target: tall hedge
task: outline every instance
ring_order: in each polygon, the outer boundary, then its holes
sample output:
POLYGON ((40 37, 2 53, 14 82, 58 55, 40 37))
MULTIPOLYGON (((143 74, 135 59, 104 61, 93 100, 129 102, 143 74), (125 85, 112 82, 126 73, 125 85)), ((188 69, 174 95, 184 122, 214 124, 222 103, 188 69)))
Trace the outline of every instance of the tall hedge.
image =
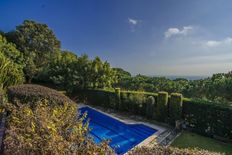
POLYGON ((121 104, 120 89, 121 88, 115 88, 115 93, 116 97, 115 95, 116 99, 116 104, 115 102, 116 106, 116 109, 121 109, 122 105, 121 104))
POLYGON ((169 111, 169 120, 172 125, 175 125, 175 121, 178 120, 180 120, 182 115, 182 94, 176 93, 172 93, 170 98, 169 111))
POLYGON ((155 115, 157 116, 155 116, 157 120, 161 122, 165 122, 167 120, 168 114, 168 108, 167 110, 168 102, 168 93, 166 92, 160 92, 158 93, 157 104, 156 113, 155 115))
POLYGON ((113 91, 109 90, 79 90, 74 93, 81 102, 85 102, 89 104, 100 106, 103 106, 107 108, 113 108, 117 110, 134 113, 135 114, 146 115, 146 107, 147 97, 151 96, 155 99, 157 96, 157 94, 144 92, 124 91, 120 91, 117 89, 113 91))
POLYGON ((150 119, 153 119, 155 116, 155 111, 156 113, 155 109, 156 111, 155 107, 156 109, 155 98, 153 96, 149 96, 146 100, 146 117, 150 119))
POLYGON ((193 100, 184 100, 183 105, 183 115, 189 129, 200 134, 212 137, 219 137, 223 139, 227 139, 232 141, 232 107, 227 105, 220 105, 215 103, 211 103, 193 100))

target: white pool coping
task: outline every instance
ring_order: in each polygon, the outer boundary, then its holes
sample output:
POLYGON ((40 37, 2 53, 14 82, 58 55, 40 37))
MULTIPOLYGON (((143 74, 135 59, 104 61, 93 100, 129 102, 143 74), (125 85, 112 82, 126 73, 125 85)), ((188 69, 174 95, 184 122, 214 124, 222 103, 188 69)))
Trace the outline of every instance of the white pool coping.
MULTIPOLYGON (((142 124, 154 129, 157 130, 154 134, 148 137, 138 144, 129 150, 127 152, 135 148, 136 147, 146 146, 158 137, 159 135, 167 130, 166 128, 153 124, 147 122, 137 121, 130 119, 125 119, 127 118, 123 119, 119 118, 111 114, 105 112, 99 109, 93 107, 89 105, 83 104, 78 104, 79 109, 80 108, 84 107, 88 107, 93 109, 108 116, 113 118, 123 123, 131 125, 132 124, 142 124)), ((126 152, 125 154, 127 154, 126 152)))

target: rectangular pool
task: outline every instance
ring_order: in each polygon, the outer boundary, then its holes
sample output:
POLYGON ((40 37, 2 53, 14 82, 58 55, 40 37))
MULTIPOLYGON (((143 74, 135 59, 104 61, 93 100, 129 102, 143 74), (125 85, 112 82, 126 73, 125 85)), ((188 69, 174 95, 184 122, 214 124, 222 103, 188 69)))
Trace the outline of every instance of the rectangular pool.
POLYGON ((111 148, 114 148, 117 154, 121 155, 125 153, 144 140, 158 131, 154 129, 149 127, 142 124, 126 124, 109 116, 94 109, 89 107, 83 107, 79 109, 79 110, 81 114, 87 112, 87 118, 89 121, 89 126, 91 130, 90 133, 96 143, 98 143, 102 141, 103 140, 107 139, 111 140, 110 144, 109 144, 111 148))

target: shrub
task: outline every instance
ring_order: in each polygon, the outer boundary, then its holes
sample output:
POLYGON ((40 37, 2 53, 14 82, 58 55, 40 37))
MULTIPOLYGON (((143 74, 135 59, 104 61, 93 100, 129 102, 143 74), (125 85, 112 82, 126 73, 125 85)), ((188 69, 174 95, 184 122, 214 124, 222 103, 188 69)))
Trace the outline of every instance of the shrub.
POLYGON ((114 108, 119 109, 121 109, 122 105, 121 104, 120 89, 121 88, 115 88, 116 102, 116 107, 114 108))
POLYGON ((169 111, 170 123, 173 125, 175 125, 175 122, 176 120, 180 120, 182 115, 182 94, 176 93, 172 93, 170 98, 169 111))
POLYGON ((231 121, 232 115, 232 107, 227 105, 222 105, 214 103, 204 102, 196 100, 186 100, 186 98, 183 102, 183 115, 188 128, 195 132, 203 135, 212 137, 215 136, 220 137, 226 140, 232 140, 232 125, 231 121))
POLYGON ((22 103, 33 103, 42 99, 44 99, 48 100, 49 103, 54 104, 72 103, 73 101, 64 95, 53 89, 48 88, 43 86, 31 84, 22 84, 24 85, 13 86, 8 88, 7 92, 8 96, 10 102, 15 103, 15 101, 19 101, 22 103))
POLYGON ((129 152, 129 155, 222 155, 221 153, 211 152, 208 151, 195 148, 194 149, 188 148, 190 149, 182 149, 170 147, 167 147, 155 145, 156 146, 150 147, 138 147, 129 152))
POLYGON ((145 95, 142 93, 127 92, 122 91, 121 93, 123 98, 121 100, 121 104, 122 104, 124 108, 123 108, 124 110, 126 106, 128 110, 128 111, 133 113, 136 114, 145 114, 145 110, 147 109, 144 109, 145 103, 145 95))
POLYGON ((149 96, 146 100, 146 116, 151 119, 154 117, 155 111, 155 105, 156 107, 155 102, 155 100, 153 96, 149 96))
POLYGON ((166 92, 159 92, 158 94, 157 103, 156 114, 156 118, 157 120, 162 122, 166 121, 168 113, 167 109, 168 99, 168 93, 166 92))
POLYGON ((144 92, 126 91, 120 91, 120 95, 118 90, 116 89, 115 91, 107 90, 102 90, 98 89, 96 90, 76 90, 75 94, 81 102, 86 102, 93 105, 103 106, 107 108, 111 108, 116 109, 122 111, 129 112, 137 114, 146 115, 146 99, 149 95, 155 98, 157 97, 157 94, 144 92), (118 108, 119 96, 120 98, 120 103, 118 108))
POLYGON ((97 145, 93 141, 88 135, 88 123, 82 123, 86 115, 81 117, 77 115, 77 104, 73 103, 66 104, 60 105, 50 105, 49 107, 47 102, 38 102, 34 108, 27 104, 18 104, 18 106, 11 104, 7 106, 8 109, 11 113, 7 120, 6 131, 6 136, 4 140, 4 154, 9 155, 13 154, 17 155, 26 154, 49 154, 58 155, 73 154, 80 155, 84 154, 88 155, 101 154, 113 154, 113 150, 109 148, 107 140, 97 145))

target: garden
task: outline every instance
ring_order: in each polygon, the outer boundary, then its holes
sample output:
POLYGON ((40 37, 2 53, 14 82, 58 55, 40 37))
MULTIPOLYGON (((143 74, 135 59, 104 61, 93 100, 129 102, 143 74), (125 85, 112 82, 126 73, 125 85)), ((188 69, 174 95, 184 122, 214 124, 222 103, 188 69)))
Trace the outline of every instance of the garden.
POLYGON ((152 147, 144 147, 132 149, 128 154, 167 154, 214 155, 226 153, 226 155, 231 153, 232 131, 232 111, 230 91, 232 88, 231 82, 232 76, 231 72, 223 74, 217 74, 208 79, 197 81, 189 81, 184 79, 172 80, 161 78, 148 77, 140 75, 134 77, 122 69, 116 68, 112 68, 107 61, 104 62, 98 57, 91 59, 86 55, 77 56, 73 52, 61 49, 60 41, 57 39, 54 33, 46 24, 42 24, 34 21, 26 20, 13 31, 0 33, 0 103, 2 118, 1 124, 4 128, 1 139, 2 143, 1 148, 2 154, 87 154, 115 154, 115 149, 109 147, 110 140, 104 140, 97 145, 88 133, 91 132, 88 121, 84 121, 88 114, 81 115, 77 113, 78 109, 78 103, 84 103, 91 106, 98 106, 113 110, 143 117, 145 119, 167 125, 172 128, 175 128, 176 122, 181 121, 183 133, 174 141, 170 147, 155 145, 152 147), (198 92, 202 92, 199 96, 198 92))

